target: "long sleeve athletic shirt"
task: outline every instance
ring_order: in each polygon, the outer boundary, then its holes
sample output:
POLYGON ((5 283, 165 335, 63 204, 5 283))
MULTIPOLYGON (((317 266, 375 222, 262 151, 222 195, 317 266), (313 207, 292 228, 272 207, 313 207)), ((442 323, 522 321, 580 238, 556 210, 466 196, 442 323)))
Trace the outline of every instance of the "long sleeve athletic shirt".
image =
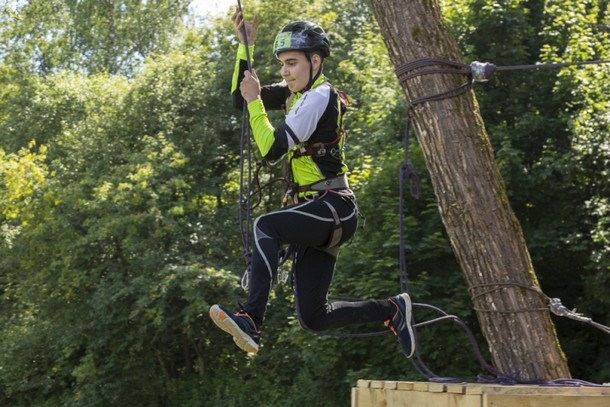
MULTIPOLYGON (((342 116, 345 107, 336 89, 320 74, 309 90, 292 94, 285 82, 278 83, 261 87, 261 98, 250 102, 247 106, 254 140, 262 156, 267 162, 274 163, 286 156, 289 161, 292 180, 301 187, 345 174, 347 170, 343 151, 344 137, 340 137, 342 116), (277 127, 273 127, 267 116, 266 110, 282 110, 286 112, 285 120, 277 127)), ((238 109, 243 110, 244 100, 238 87, 247 69, 246 46, 239 44, 232 82, 232 95, 233 105, 238 109)), ((248 47, 252 56, 253 46, 248 47)))

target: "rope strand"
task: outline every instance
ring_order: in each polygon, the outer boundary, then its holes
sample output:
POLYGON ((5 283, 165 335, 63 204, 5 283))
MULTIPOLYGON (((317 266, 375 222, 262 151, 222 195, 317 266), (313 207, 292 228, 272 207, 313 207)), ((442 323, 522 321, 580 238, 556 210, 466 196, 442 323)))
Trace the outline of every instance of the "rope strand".
MULTIPOLYGON (((246 264, 246 269, 241 281, 241 285, 244 290, 248 288, 250 277, 250 272, 252 252, 252 238, 251 234, 253 225, 251 213, 252 183, 252 150, 249 121, 249 116, 245 100, 242 109, 242 116, 240 140, 240 203, 239 214, 240 232, 242 240, 243 253, 246 264)), ((245 21, 243 17, 243 9, 241 4, 241 0, 237 0, 238 9, 241 14, 243 23, 242 28, 242 34, 246 50, 247 66, 248 70, 252 70, 252 65, 249 48, 248 39, 245 21)))

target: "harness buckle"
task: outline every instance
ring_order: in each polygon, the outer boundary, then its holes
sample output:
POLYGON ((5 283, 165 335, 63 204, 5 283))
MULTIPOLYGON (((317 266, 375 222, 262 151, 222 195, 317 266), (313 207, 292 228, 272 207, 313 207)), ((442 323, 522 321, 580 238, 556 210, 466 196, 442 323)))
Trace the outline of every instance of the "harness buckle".
POLYGON ((314 151, 315 157, 319 158, 325 156, 326 154, 326 149, 324 145, 325 144, 320 143, 319 147, 316 145, 312 146, 314 147, 314 151))

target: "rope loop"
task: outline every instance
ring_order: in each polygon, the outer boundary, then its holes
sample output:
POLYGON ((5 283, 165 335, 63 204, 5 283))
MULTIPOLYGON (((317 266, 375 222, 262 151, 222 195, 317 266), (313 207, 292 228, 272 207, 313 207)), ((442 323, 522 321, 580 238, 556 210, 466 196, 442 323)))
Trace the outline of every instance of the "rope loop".
POLYGON ((428 57, 402 64, 395 69, 395 74, 401 83, 417 77, 435 74, 454 74, 467 76, 468 81, 453 89, 435 94, 418 98, 409 102, 409 107, 425 102, 436 101, 458 96, 466 92, 471 89, 474 82, 488 82, 492 77, 494 72, 499 71, 533 70, 548 69, 558 69, 573 66, 579 67, 582 66, 600 64, 609 64, 610 60, 599 60, 553 63, 542 63, 525 65, 497 66, 494 63, 474 61, 470 64, 466 64, 440 58, 428 57))

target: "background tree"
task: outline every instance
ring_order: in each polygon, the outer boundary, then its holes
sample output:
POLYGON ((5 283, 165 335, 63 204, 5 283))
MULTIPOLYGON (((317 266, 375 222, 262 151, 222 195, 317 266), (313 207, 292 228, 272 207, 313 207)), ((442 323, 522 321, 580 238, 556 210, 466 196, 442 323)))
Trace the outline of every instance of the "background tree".
MULTIPOLYGON (((499 369, 525 381, 545 380, 570 376, 564 357, 558 345, 549 311, 545 310, 545 300, 537 293, 540 289, 520 227, 508 202, 503 183, 493 159, 491 148, 471 91, 461 95, 415 106, 410 110, 438 200, 441 216, 451 240, 452 246, 464 272, 494 363, 499 369)), ((433 57, 456 61, 462 60, 459 50, 444 25, 438 4, 384 0, 371 2, 394 64, 398 67, 408 62, 433 57), (407 30, 398 30, 399 25, 407 30)), ((402 83, 408 98, 413 101, 460 87, 460 79, 432 75, 432 79, 424 76, 402 83)))

